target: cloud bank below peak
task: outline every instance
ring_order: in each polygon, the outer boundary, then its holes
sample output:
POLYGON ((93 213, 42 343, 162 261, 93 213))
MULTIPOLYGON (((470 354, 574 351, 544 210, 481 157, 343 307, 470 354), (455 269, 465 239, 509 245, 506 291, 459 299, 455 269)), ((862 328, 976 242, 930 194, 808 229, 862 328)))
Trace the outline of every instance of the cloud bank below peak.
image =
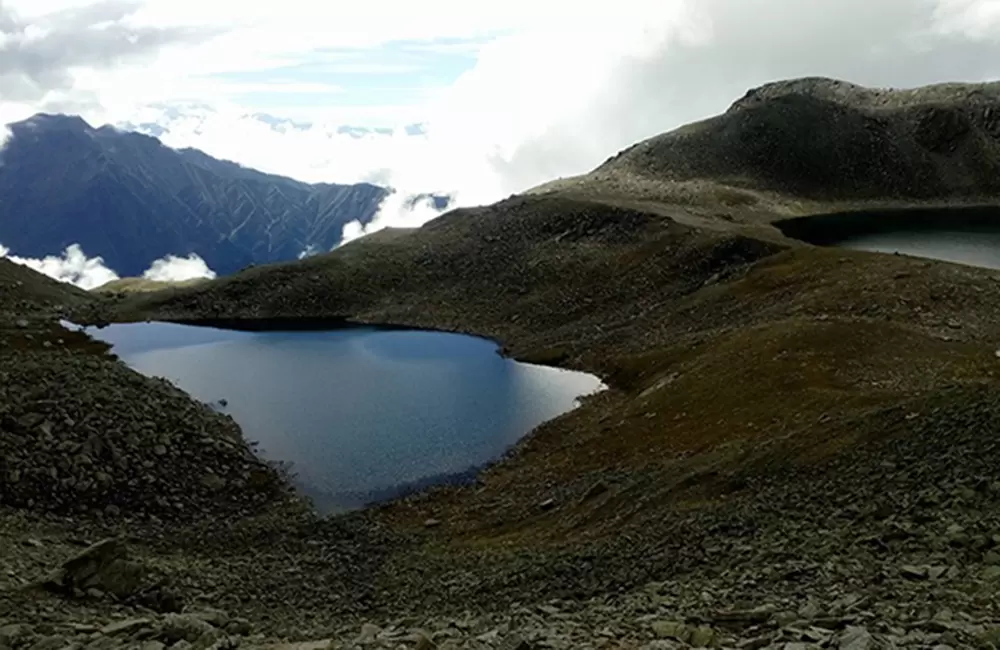
MULTIPOLYGON (((105 265, 104 259, 100 256, 88 257, 79 244, 69 245, 60 255, 50 255, 43 258, 28 258, 12 255, 9 249, 0 244, 0 257, 32 269, 54 279, 88 290, 96 288, 121 278, 114 270, 105 265)), ((186 257, 168 255, 152 262, 148 270, 144 271, 143 278, 151 280, 167 282, 176 282, 199 278, 214 279, 216 275, 199 256, 193 253, 186 257)))
POLYGON ((153 261, 149 269, 144 272, 142 278, 160 282, 180 282, 197 278, 214 279, 217 275, 199 255, 192 253, 185 257, 180 257, 173 255, 168 255, 163 258, 153 261))

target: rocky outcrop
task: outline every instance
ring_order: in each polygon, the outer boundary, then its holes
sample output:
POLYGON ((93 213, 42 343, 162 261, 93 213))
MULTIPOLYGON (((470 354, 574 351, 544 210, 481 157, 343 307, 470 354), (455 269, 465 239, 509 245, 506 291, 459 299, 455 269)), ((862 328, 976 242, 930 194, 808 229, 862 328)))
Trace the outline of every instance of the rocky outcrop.
POLYGON ((80 595, 94 590, 100 594, 107 593, 122 598, 135 594, 139 589, 143 579, 143 567, 138 563, 128 561, 127 546, 123 540, 113 538, 96 543, 74 557, 66 561, 59 570, 42 583, 44 588, 71 595, 80 595))

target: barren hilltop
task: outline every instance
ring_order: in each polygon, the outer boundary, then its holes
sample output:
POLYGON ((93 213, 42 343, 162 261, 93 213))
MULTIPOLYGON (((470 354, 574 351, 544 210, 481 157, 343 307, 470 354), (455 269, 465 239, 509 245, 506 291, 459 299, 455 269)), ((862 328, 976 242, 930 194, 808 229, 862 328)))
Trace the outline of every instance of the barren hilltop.
POLYGON ((0 260, 4 321, 0 326, 0 514, 0 647, 227 647, 289 640, 285 647, 546 648, 999 647, 1000 636, 1000 466, 995 432, 1000 429, 999 272, 914 258, 815 247, 824 234, 931 223, 996 224, 1000 210, 1000 85, 949 84, 914 90, 872 90, 833 80, 801 79, 755 88, 721 115, 639 143, 582 177, 555 182, 490 206, 453 211, 418 230, 371 238, 299 262, 258 267, 198 285, 108 297, 82 294, 0 260), (492 336, 518 359, 582 369, 600 375, 612 388, 532 433, 469 488, 443 487, 342 518, 319 520, 289 495, 278 472, 254 460, 230 422, 164 384, 138 376, 78 335, 71 339, 51 322, 58 313, 90 322, 149 318, 222 323, 343 320, 436 328, 492 336), (127 535, 128 545, 98 547, 44 584, 45 573, 92 540, 127 535), (79 579, 80 565, 99 567, 79 579))

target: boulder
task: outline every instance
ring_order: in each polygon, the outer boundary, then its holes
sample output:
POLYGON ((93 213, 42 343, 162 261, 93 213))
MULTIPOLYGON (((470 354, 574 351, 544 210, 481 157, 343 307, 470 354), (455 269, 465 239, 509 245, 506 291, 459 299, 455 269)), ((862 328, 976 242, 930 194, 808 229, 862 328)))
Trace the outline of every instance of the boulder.
POLYGON ((676 621, 659 621, 655 621, 650 625, 655 636, 661 639, 672 639, 686 643, 691 639, 693 632, 691 628, 682 622, 676 621))
POLYGON ((45 587, 53 591, 64 593, 86 592, 93 589, 109 593, 119 597, 125 597, 135 594, 141 585, 146 572, 140 564, 128 560, 127 545, 119 538, 110 538, 94 544, 68 561, 44 583, 45 587))
POLYGON ((20 624, 9 624, 0 627, 0 646, 12 646, 29 637, 34 633, 28 625, 20 624))
POLYGON ((124 620, 111 623, 103 627, 100 631, 103 634, 109 636, 120 635, 126 635, 132 633, 141 628, 149 626, 151 622, 149 618, 142 617, 124 620))
POLYGON ((215 627, 198 616, 181 614, 167 614, 163 620, 157 638, 171 645, 180 641, 186 641, 192 643, 198 642, 207 636, 217 636, 222 634, 215 627))

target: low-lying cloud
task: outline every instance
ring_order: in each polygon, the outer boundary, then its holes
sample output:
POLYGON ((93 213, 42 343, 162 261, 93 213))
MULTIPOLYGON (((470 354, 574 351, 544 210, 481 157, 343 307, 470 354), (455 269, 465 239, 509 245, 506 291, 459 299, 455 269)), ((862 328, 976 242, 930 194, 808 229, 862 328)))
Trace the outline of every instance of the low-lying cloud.
MULTIPOLYGON (((120 277, 114 270, 105 265, 103 258, 99 256, 88 257, 79 244, 69 245, 60 256, 52 255, 41 258, 27 258, 11 254, 8 248, 0 244, 0 257, 25 266, 59 281, 68 283, 87 290, 99 287, 120 277)), ((216 275, 199 256, 192 254, 187 257, 169 255, 154 261, 143 275, 145 279, 161 281, 181 281, 198 278, 213 279, 216 275)))
POLYGON ((11 255, 9 250, 0 244, 0 257, 4 257, 15 263, 20 264, 60 281, 69 283, 88 290, 102 285, 119 278, 117 274, 105 265, 102 256, 89 258, 78 244, 72 244, 65 249, 61 256, 47 256, 41 259, 27 258, 11 255))
POLYGON ((164 282, 178 282, 201 278, 212 279, 216 278, 216 273, 208 267, 207 263, 197 254, 192 253, 185 257, 170 255, 154 261, 148 270, 144 271, 143 278, 150 280, 164 282))
POLYGON ((375 217, 367 225, 356 220, 345 224, 342 233, 341 245, 345 244, 358 238, 388 228, 416 228, 441 215, 446 210, 438 209, 432 196, 409 194, 399 191, 393 191, 384 198, 375 217))
POLYGON ((310 244, 301 251, 298 255, 298 259, 303 259, 317 254, 320 252, 320 248, 313 244, 310 244))

